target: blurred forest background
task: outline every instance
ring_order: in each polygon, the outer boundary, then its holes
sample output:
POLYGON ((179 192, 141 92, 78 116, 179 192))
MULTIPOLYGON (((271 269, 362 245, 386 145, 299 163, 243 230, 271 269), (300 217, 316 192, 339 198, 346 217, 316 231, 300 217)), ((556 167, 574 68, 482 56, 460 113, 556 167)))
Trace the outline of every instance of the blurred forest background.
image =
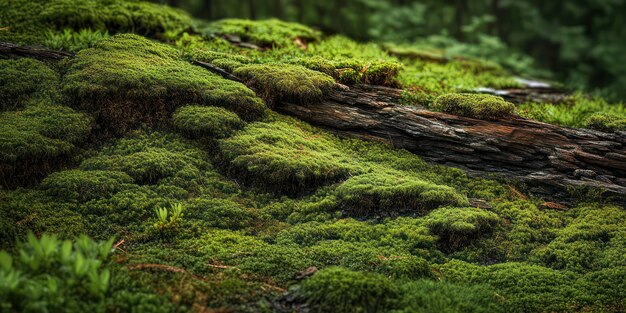
POLYGON ((626 0, 588 0, 566 1, 526 0, 274 0, 154 0, 158 2, 185 9, 202 19, 241 18, 258 19, 277 18, 288 21, 293 21, 316 27, 328 34, 342 34, 357 40, 404 44, 441 49, 450 57, 460 55, 483 58, 497 62, 519 74, 557 80, 573 87, 587 90, 613 101, 626 101, 626 0))

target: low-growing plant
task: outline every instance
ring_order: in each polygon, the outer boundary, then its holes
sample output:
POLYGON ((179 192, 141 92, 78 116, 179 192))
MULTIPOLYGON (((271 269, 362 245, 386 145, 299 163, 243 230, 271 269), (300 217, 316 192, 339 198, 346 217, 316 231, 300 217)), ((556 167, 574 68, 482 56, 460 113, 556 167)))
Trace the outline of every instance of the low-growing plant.
POLYGON ((180 224, 184 215, 183 212, 183 207, 181 203, 177 203, 170 206, 170 208, 158 207, 154 210, 157 217, 157 221, 153 225, 157 231, 171 230, 180 227, 180 224))
POLYGON ((73 51, 77 51, 88 48, 93 47, 96 42, 110 37, 108 32, 88 29, 82 29, 79 31, 75 31, 72 29, 65 29, 61 32, 48 31, 46 35, 45 45, 50 48, 58 50, 73 51))
POLYGON ((223 19, 210 24, 209 27, 203 30, 204 33, 209 34, 228 36, 235 36, 244 42, 250 43, 264 47, 279 47, 294 46, 298 44, 297 40, 302 44, 319 40, 320 36, 319 32, 301 24, 286 22, 275 19, 256 21, 237 19, 223 19))
POLYGON ((12 256, 7 251, 0 251, 0 306, 3 310, 16 311, 42 312, 59 311, 78 311, 92 309, 102 306, 104 299, 109 287, 110 271, 104 265, 113 249, 113 239, 103 242, 97 242, 85 236, 81 236, 74 242, 67 240, 61 241, 54 235, 43 234, 38 240, 31 232, 25 242, 18 244, 16 253, 12 256))
POLYGON ((622 116, 612 115, 604 113, 594 113, 587 118, 585 122, 585 127, 586 127, 606 132, 613 132, 626 130, 626 117, 622 116))
POLYGON ((22 109, 26 104, 34 101, 37 102, 44 100, 48 102, 58 101, 60 93, 59 86, 59 78, 58 74, 43 62, 28 58, 14 59, 0 60, 0 111, 17 110, 22 109))
POLYGON ((497 214, 479 208, 467 207, 460 208, 448 207, 437 209, 429 213, 425 218, 424 223, 433 233, 439 236, 440 243, 443 251, 449 251, 457 249, 480 236, 486 236, 490 234, 495 226, 500 220, 497 214))

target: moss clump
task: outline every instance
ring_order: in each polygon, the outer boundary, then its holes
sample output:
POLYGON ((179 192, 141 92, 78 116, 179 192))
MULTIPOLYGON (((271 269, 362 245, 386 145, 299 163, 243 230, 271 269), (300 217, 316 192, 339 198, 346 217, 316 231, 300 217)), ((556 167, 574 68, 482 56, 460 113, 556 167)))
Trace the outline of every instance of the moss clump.
POLYGON ((109 33, 105 31, 96 31, 89 29, 81 29, 79 32, 72 29, 65 29, 61 32, 49 31, 46 36, 45 45, 50 48, 55 50, 76 51, 92 47, 99 41, 110 37, 109 33))
POLYGON ((500 97, 491 95, 477 94, 445 94, 437 98, 432 105, 432 109, 451 114, 475 118, 482 119, 496 119, 511 116, 515 113, 515 105, 506 101, 500 97))
POLYGON ((240 115, 243 119, 252 119, 264 113, 265 106, 259 98, 242 84, 227 80, 200 67, 192 65, 180 59, 180 52, 169 46, 151 41, 136 35, 126 34, 115 36, 97 43, 94 47, 80 51, 69 63, 69 67, 63 81, 63 92, 66 99, 74 105, 98 114, 100 119, 118 131, 123 131, 140 122, 150 122, 168 117, 178 107, 187 103, 197 103, 203 105, 214 105, 227 107, 240 115))
POLYGON ((97 155, 82 162, 80 168, 84 170, 101 170, 120 171, 130 175, 137 184, 154 184, 163 179, 174 177, 180 174, 185 175, 199 175, 198 171, 208 169, 208 165, 201 160, 206 156, 182 141, 180 137, 155 133, 150 135, 141 135, 120 140, 114 145, 105 149, 97 155), (164 141, 170 141, 166 144, 159 144, 164 141), (162 138, 157 139, 160 134, 162 138))
POLYGON ((244 123, 236 114, 223 108, 217 107, 189 105, 177 110, 172 117, 172 121, 175 127, 181 132, 188 136, 195 138, 206 137, 206 136, 220 138, 228 137, 233 131, 242 127, 244 123))
POLYGON ((132 178, 123 172, 113 171, 91 171, 69 170, 52 174, 43 180, 41 186, 43 189, 56 196, 83 201, 94 199, 107 197, 124 188, 124 185, 132 182, 132 178))
POLYGON ((400 172, 384 172, 380 173, 370 173, 352 177, 336 188, 337 194, 341 206, 353 215, 360 216, 380 215, 387 216, 401 213, 424 214, 437 207, 447 205, 460 205, 467 204, 467 199, 452 188, 444 185, 440 185, 400 172))
POLYGON ((306 43, 319 40, 320 33, 306 26, 295 23, 286 22, 275 19, 256 21, 237 19, 224 19, 213 23, 204 32, 206 33, 229 36, 237 36, 244 42, 249 42, 262 47, 283 47, 306 44, 306 43))
POLYGON ((2 0, 0 4, 0 19, 9 29, 5 31, 0 31, 0 40, 30 44, 37 43, 42 44, 46 39, 47 33, 69 28, 75 30, 88 29, 112 32, 110 33, 133 32, 148 36, 161 36, 167 32, 179 32, 191 27, 191 17, 186 13, 180 10, 161 5, 143 1, 109 0, 87 0, 83 1, 71 0, 20 0, 10 1, 2 0))
POLYGON ((585 122, 585 127, 586 127, 606 132, 613 132, 626 130, 626 117, 608 114, 602 113, 595 113, 588 117, 585 122))
POLYGON ((395 313, 406 312, 441 312, 460 313, 464 312, 487 313, 504 312, 501 301, 498 299, 498 295, 494 289, 482 285, 472 286, 461 284, 457 284, 441 281, 437 282, 423 279, 406 283, 400 286, 402 297, 397 306, 400 309, 392 311, 395 313))
POLYGON ((351 169, 349 162, 345 156, 326 135, 311 132, 292 124, 281 121, 268 123, 254 123, 249 125, 232 137, 221 141, 219 146, 223 160, 226 161, 231 170, 239 174, 238 177, 257 186, 280 192, 295 192, 302 191, 307 188, 321 185, 341 179, 347 176, 351 169))
POLYGON ((311 70, 299 65, 279 64, 257 64, 255 65, 247 65, 237 68, 233 73, 244 80, 246 84, 258 90, 263 97, 270 102, 279 101, 283 101, 301 103, 320 101, 324 95, 334 87, 335 83, 333 78, 323 73, 311 70))
POLYGON ((439 239, 443 249, 448 251, 457 249, 465 244, 478 237, 487 235, 491 233, 495 225, 499 222, 500 218, 495 213, 478 208, 467 207, 465 208, 455 208, 447 207, 437 209, 429 213, 425 218, 425 225, 429 228, 431 232, 439 236, 439 239))
POLYGON ((33 104, 20 111, 14 111, 0 112, 0 160, 4 162, 13 162, 22 161, 26 162, 39 161, 47 159, 52 160, 68 153, 91 132, 91 120, 87 115, 76 112, 69 108, 60 106, 33 104))
POLYGON ((329 267, 318 272, 313 276, 302 283, 296 291, 296 295, 305 301, 312 308, 321 312, 374 312, 385 311, 393 306, 393 302, 398 296, 398 291, 396 286, 384 276, 379 274, 352 271, 339 267, 329 267))
POLYGON ((59 77, 54 71, 42 62, 36 60, 25 58, 12 60, 0 60, 0 111, 15 110, 22 108, 26 103, 31 101, 52 100, 59 100, 59 77))

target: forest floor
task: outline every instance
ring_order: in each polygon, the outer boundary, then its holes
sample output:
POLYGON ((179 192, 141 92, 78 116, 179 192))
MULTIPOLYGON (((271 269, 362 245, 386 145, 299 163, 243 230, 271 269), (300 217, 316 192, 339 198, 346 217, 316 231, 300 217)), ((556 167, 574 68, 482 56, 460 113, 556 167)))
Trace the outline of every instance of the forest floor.
POLYGON ((308 26, 276 20, 256 21, 240 20, 200 21, 179 10, 147 2, 115 0, 0 0, 0 169, 0 310, 33 312, 433 312, 623 312, 626 308, 626 106, 568 90, 566 86, 521 79, 500 65, 484 60, 446 56, 445 51, 402 45, 360 43, 341 36, 326 36, 308 26))

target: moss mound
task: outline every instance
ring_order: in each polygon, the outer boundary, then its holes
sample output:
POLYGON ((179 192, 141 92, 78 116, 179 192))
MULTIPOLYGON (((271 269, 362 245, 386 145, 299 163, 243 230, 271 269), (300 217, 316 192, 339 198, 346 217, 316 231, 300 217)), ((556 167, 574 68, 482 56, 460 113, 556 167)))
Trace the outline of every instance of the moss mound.
POLYGON ((334 86, 335 82, 333 78, 325 74, 311 70, 299 65, 279 64, 258 64, 256 65, 247 65, 237 68, 233 73, 244 80, 246 84, 258 90, 262 97, 270 102, 279 101, 283 101, 299 103, 303 103, 320 101, 324 95, 330 91, 334 86))
POLYGON ((319 40, 320 33, 306 26, 295 23, 286 22, 275 19, 256 21, 237 19, 225 19, 213 23, 205 31, 205 33, 238 37, 242 42, 249 42, 262 47, 283 47, 306 44, 308 42, 319 40))
POLYGON ((362 216, 380 215, 384 216, 395 215, 401 213, 424 214, 431 210, 440 206, 451 205, 460 205, 467 204, 467 198, 460 194, 454 189, 448 186, 436 184, 420 178, 400 172, 383 172, 381 173, 368 173, 349 178, 336 189, 340 205, 344 207, 351 215, 362 216))
POLYGON ((71 151, 75 144, 83 140, 89 133, 91 129, 91 120, 84 114, 78 113, 67 107, 47 105, 32 105, 21 111, 9 111, 0 113, 0 154, 0 160, 7 162, 15 162, 21 160, 31 160, 54 159, 71 151))
POLYGON ((239 174, 237 176, 257 186, 280 192, 295 192, 341 179, 347 176, 350 171, 351 167, 347 160, 334 143, 323 135, 310 132, 293 124, 278 121, 269 123, 254 123, 249 125, 232 137, 221 141, 219 147, 223 158, 227 163, 231 170, 239 174))
POLYGON ((39 61, 25 58, 13 60, 0 60, 0 111, 13 110, 21 109, 26 103, 31 101, 52 100, 59 100, 59 75, 45 64, 39 61))
POLYGON ((124 185, 132 182, 132 178, 123 172, 115 171, 91 171, 69 170, 52 174, 43 180, 41 185, 43 189, 53 195, 69 199, 73 199, 81 201, 107 197, 122 189, 124 185))
POLYGON ((340 267, 330 267, 318 272, 312 277, 303 282, 297 291, 298 296, 303 298, 308 305, 322 312, 376 312, 388 310, 398 295, 398 290, 385 276, 378 274, 351 271, 340 267))
POLYGON ((178 107, 188 103, 223 106, 233 110, 245 119, 253 119, 263 114, 265 107, 261 100, 250 90, 241 84, 224 79, 220 76, 188 63, 180 59, 180 52, 169 46, 151 41, 136 35, 124 34, 97 43, 94 48, 82 50, 69 63, 69 67, 63 81, 63 92, 66 99, 74 105, 96 113, 103 122, 109 124, 118 131, 123 131, 140 122, 150 122, 168 117, 178 107))
POLYGON ((188 136, 194 138, 209 137, 222 138, 230 136, 236 130, 243 127, 244 123, 236 114, 223 108, 206 106, 189 105, 180 108, 173 114, 172 119, 173 124, 179 131, 188 136))
POLYGON ((27 44, 44 43, 47 32, 55 32, 68 28, 75 30, 88 29, 106 31, 113 33, 132 32, 148 36, 160 36, 167 32, 178 32, 191 27, 191 17, 183 11, 165 6, 143 1, 113 0, 53 0, 49 1, 41 0, 18 0, 14 1, 2 0, 0 4, 0 19, 9 29, 5 31, 0 31, 0 40, 27 44))
POLYGON ((608 114, 604 113, 596 113, 591 115, 586 119, 585 124, 586 127, 606 132, 613 132, 626 130, 626 117, 615 115, 608 114))
POLYGON ((467 207, 465 208, 455 208, 448 207, 437 209, 429 213, 425 218, 425 224, 434 234, 438 235, 443 248, 448 251, 457 249, 472 240, 480 236, 488 236, 492 231, 494 227, 500 220, 497 214, 478 208, 467 207))
POLYGON ((451 114, 475 118, 482 119, 495 119, 502 118, 514 115, 515 111, 515 105, 506 101, 500 97, 496 96, 480 94, 445 94, 437 98, 432 105, 432 109, 451 114))

